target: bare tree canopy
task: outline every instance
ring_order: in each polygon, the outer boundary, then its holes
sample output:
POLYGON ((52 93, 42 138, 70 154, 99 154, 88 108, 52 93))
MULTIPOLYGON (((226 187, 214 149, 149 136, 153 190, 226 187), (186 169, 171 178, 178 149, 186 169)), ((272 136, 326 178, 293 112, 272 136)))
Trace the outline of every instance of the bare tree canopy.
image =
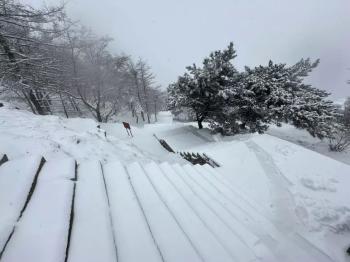
POLYGON ((1 92, 26 103, 29 108, 36 114, 51 114, 62 113, 67 117, 75 115, 93 116, 98 122, 106 122, 121 110, 129 110, 137 117, 146 115, 149 123, 151 113, 155 114, 162 107, 159 98, 164 96, 154 81, 154 76, 149 65, 141 59, 136 64, 126 55, 117 55, 107 51, 112 40, 109 36, 99 37, 89 30, 77 23, 72 21, 66 16, 63 5, 38 10, 14 0, 3 0, 0 4, 0 62, 1 92))

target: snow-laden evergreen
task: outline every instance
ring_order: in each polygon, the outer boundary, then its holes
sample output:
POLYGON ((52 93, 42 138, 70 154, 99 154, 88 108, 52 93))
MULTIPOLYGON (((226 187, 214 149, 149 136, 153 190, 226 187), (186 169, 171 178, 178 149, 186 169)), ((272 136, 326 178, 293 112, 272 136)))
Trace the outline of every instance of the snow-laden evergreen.
POLYGON ((226 50, 213 52, 208 57, 204 59, 202 68, 194 64, 191 66, 187 67, 187 71, 184 75, 179 77, 177 82, 169 86, 168 91, 169 96, 168 107, 174 110, 185 107, 185 108, 189 108, 194 112, 199 128, 203 128, 202 123, 206 118, 215 116, 224 103, 224 98, 223 94, 227 86, 231 85, 233 78, 237 75, 237 71, 231 62, 236 56, 236 53, 233 47, 233 43, 230 43, 226 50))
POLYGON ((257 132, 262 133, 266 131, 269 124, 273 123, 279 125, 283 122, 290 123, 299 128, 305 129, 313 136, 320 138, 330 137, 333 131, 335 121, 337 114, 336 108, 331 101, 327 99, 329 93, 304 83, 304 80, 318 64, 319 60, 313 62, 309 59, 303 59, 294 65, 276 64, 271 61, 267 66, 260 66, 253 68, 246 67, 244 72, 238 72, 231 62, 235 58, 236 54, 232 42, 227 49, 211 53, 209 58, 204 59, 202 68, 195 65, 187 68, 188 72, 179 78, 177 82, 169 86, 168 90, 169 100, 169 108, 176 111, 184 107, 189 108, 196 113, 199 129, 203 120, 207 120, 213 129, 223 134, 234 134, 242 132, 257 132))

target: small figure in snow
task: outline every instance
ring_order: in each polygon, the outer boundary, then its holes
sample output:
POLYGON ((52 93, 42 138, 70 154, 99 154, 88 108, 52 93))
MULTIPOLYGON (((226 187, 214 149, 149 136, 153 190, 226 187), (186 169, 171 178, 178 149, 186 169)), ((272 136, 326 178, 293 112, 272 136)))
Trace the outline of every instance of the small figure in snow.
POLYGON ((133 133, 132 135, 130 124, 126 122, 122 122, 125 129, 126 129, 128 136, 129 136, 133 137, 133 133))

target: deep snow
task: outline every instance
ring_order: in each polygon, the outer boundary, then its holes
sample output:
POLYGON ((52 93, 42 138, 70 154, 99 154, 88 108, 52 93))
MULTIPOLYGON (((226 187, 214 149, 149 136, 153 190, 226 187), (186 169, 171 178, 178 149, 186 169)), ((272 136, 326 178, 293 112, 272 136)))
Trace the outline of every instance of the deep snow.
MULTIPOLYGON (((161 112, 158 123, 131 128, 135 137, 129 137, 120 123, 102 124, 100 130, 95 121, 88 119, 66 119, 54 116, 38 116, 6 106, 0 109, 0 153, 6 153, 10 159, 37 159, 40 154, 49 160, 72 158, 77 160, 86 176, 77 182, 77 202, 82 214, 93 214, 86 200, 88 195, 98 202, 107 199, 101 192, 105 180, 110 206, 96 204, 96 210, 104 215, 86 221, 75 228, 75 237, 83 238, 94 232, 85 233, 87 225, 103 223, 111 216, 114 222, 123 225, 113 241, 128 251, 135 237, 145 242, 138 248, 139 252, 118 254, 126 259, 137 261, 145 255, 161 259, 158 252, 151 244, 148 226, 159 230, 152 233, 169 261, 173 261, 176 257, 171 248, 188 250, 184 253, 194 261, 198 256, 198 252, 215 261, 215 254, 225 254, 228 261, 250 261, 254 258, 272 262, 273 257, 278 260, 299 261, 309 255, 314 257, 316 261, 350 261, 344 252, 350 245, 350 170, 348 153, 340 154, 340 162, 333 159, 339 156, 325 151, 325 144, 318 144, 302 131, 286 126, 281 129, 272 128, 267 135, 244 135, 224 138, 217 135, 212 135, 206 130, 198 130, 190 124, 176 123, 168 112, 161 112), (191 167, 185 160, 164 150, 152 134, 167 141, 176 151, 205 152, 222 166, 218 169, 191 167), (99 169, 98 160, 105 164, 104 174, 90 171, 99 169), (173 236, 178 235, 175 242, 167 237, 169 228, 173 228, 173 236), (227 240, 237 241, 237 252, 228 245, 227 240), (131 217, 121 215, 124 207, 135 214, 131 217), (141 215, 135 196, 147 210, 141 215), (202 246, 201 238, 211 239, 208 246, 202 246), (123 198, 136 206, 124 206, 123 198), (186 237, 176 230, 180 224, 186 237), (163 219, 166 223, 163 228, 157 226, 163 219), (208 225, 209 231, 202 230, 200 225, 208 225), (189 239, 198 250, 189 248, 189 239), (115 170, 120 170, 117 176, 112 175, 115 170), (181 213, 189 214, 185 220, 181 213), (200 222, 194 217, 203 217, 200 222), (159 188, 155 193, 151 188, 159 188), (147 220, 139 220, 143 215, 147 220), (238 247, 245 242, 246 246, 238 247)), ((65 197, 64 192, 71 191, 70 175, 62 176, 62 172, 56 177, 46 173, 38 183, 38 193, 44 197, 34 197, 28 213, 34 214, 40 210, 40 199, 61 197, 59 208, 51 216, 68 216, 63 210, 69 201, 65 197)), ((97 233, 109 243, 104 246, 106 257, 114 257, 109 225, 97 233)), ((16 237, 24 238, 32 226, 38 228, 37 224, 24 216, 16 237)), ((0 189, 12 181, 5 180, 6 165, 0 167, 0 189)), ((73 254, 77 259, 86 256, 82 249, 76 248, 73 254)), ((13 220, 16 216, 10 214, 10 219, 1 215, 0 228, 5 228, 3 221, 13 220)), ((68 226, 49 216, 49 220, 59 224, 56 231, 68 226)), ((9 250, 8 257, 17 258, 16 250, 9 250)), ((58 246, 60 242, 56 240, 48 249, 58 246)), ((17 214, 19 208, 11 207, 12 212, 17 214)), ((80 241, 73 237, 72 245, 80 241)), ((0 198, 0 210, 4 207, 0 198)), ((29 183, 23 178, 22 183, 29 183)), ((44 243, 45 239, 38 239, 44 243)))

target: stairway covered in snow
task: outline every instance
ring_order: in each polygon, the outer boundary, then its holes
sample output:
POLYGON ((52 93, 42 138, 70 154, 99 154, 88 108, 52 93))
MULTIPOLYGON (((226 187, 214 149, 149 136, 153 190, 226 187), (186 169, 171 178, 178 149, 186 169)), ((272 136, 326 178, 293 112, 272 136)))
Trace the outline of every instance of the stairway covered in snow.
POLYGON ((31 261, 35 262, 60 261, 119 261, 123 262, 140 261, 276 261, 288 261, 332 261, 329 257, 298 235, 286 235, 272 224, 260 211, 259 205, 242 195, 220 174, 208 165, 198 166, 151 162, 147 164, 132 163, 127 165, 117 162, 104 165, 97 161, 84 162, 77 164, 75 160, 66 158, 47 161, 40 157, 27 157, 4 162, 0 167, 0 262, 31 261), (293 257, 290 252, 280 252, 289 249, 294 250, 293 257))

